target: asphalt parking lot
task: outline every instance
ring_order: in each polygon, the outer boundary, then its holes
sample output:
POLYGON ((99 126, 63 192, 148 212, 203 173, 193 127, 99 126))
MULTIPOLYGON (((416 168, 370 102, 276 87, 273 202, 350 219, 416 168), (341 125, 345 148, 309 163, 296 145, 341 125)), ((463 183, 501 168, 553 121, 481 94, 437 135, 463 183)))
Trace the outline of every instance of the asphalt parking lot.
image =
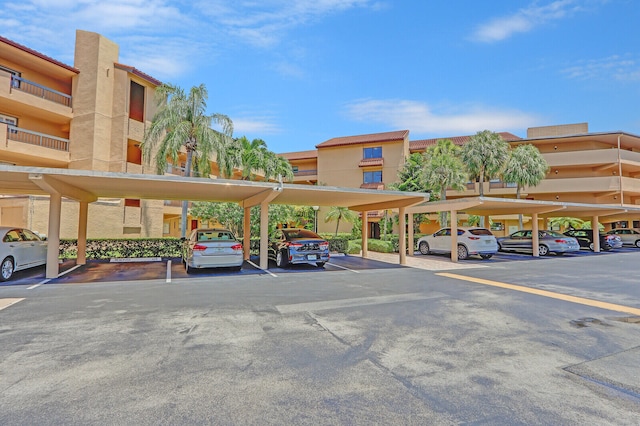
MULTIPOLYGON (((419 424, 638 424, 640 419, 640 367, 636 361, 640 355, 640 251, 508 261, 461 261, 462 269, 433 271, 354 257, 336 257, 323 269, 304 267, 266 272, 244 268, 240 273, 196 274, 178 278, 182 265, 171 262, 172 280, 166 281, 167 260, 152 263, 112 265, 108 281, 70 282, 62 278, 91 273, 63 263, 66 275, 43 284, 0 286, 0 424, 419 424), (128 267, 145 270, 144 279, 128 280, 128 267)), ((426 261, 445 262, 440 256, 425 256, 426 261)))

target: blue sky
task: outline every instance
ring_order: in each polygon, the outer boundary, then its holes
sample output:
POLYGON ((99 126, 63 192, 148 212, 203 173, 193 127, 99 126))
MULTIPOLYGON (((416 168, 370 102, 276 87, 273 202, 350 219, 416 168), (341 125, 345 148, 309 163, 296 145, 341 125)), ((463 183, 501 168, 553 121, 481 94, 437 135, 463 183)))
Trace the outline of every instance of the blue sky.
POLYGON ((235 123, 235 135, 264 139, 274 152, 306 150, 333 137, 409 129, 411 140, 473 134, 481 130, 508 131, 525 138, 527 127, 568 123, 588 122, 592 132, 621 130, 640 135, 640 3, 636 0, 429 0, 203 0, 181 1, 149 0, 26 0, 4 3, 0 9, 0 34, 72 66, 76 29, 98 32, 120 45, 120 61, 164 81, 186 89, 204 83, 209 91, 208 112, 228 114, 235 123))

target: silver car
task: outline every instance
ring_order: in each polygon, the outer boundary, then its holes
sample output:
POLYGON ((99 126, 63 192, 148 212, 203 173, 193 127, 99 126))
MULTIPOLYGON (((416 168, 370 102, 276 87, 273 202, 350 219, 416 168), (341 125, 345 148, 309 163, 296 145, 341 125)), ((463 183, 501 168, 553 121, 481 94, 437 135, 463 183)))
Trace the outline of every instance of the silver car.
POLYGON ((625 245, 630 245, 635 246, 640 248, 640 231, 633 229, 615 229, 607 232, 608 235, 615 235, 619 236, 624 246, 625 245))
POLYGON ((41 265, 46 264, 47 252, 47 242, 30 230, 22 228, 6 227, 0 227, 0 281, 7 281, 12 277, 14 272, 25 269, 41 265))
POLYGON ((189 273, 194 269, 221 267, 231 267, 240 270, 244 261, 243 246, 230 230, 221 228, 200 228, 192 231, 190 237, 184 241, 182 256, 182 260, 185 266, 186 272, 189 273))
MULTIPOLYGON (((579 243, 576 238, 562 234, 558 232, 549 230, 538 230, 539 247, 538 252, 539 256, 545 256, 549 253, 555 253, 559 255, 569 252, 577 252, 581 249, 579 243)), ((520 230, 506 237, 501 237, 497 239, 500 251, 532 252, 532 230, 520 230)))

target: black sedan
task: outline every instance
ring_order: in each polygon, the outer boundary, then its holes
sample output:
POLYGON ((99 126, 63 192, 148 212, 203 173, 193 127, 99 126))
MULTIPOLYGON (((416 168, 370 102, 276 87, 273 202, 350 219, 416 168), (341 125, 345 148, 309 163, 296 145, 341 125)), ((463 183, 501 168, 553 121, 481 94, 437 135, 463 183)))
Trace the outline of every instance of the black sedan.
MULTIPOLYGON (((593 230, 589 229, 580 229, 576 230, 569 230, 564 233, 565 235, 573 237, 577 239, 581 247, 587 248, 594 252, 594 239, 593 230)), ((603 234, 599 234, 600 246, 603 250, 608 251, 612 249, 622 247, 622 241, 619 236, 615 235, 603 234)))
POLYGON ((329 242, 313 232, 305 229, 294 228, 284 229, 277 229, 272 235, 269 242, 268 257, 276 262, 277 267, 284 268, 291 264, 314 264, 319 267, 323 267, 325 263, 329 260, 329 242))

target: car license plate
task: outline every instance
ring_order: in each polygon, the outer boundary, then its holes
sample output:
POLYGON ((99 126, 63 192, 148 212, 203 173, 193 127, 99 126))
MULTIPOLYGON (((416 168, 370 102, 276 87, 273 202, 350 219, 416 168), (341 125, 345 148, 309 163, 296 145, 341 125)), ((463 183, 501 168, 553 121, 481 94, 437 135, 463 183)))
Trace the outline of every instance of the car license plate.
POLYGON ((317 255, 313 254, 314 255, 308 255, 307 258, 309 260, 317 260, 318 256, 317 258, 317 255))

